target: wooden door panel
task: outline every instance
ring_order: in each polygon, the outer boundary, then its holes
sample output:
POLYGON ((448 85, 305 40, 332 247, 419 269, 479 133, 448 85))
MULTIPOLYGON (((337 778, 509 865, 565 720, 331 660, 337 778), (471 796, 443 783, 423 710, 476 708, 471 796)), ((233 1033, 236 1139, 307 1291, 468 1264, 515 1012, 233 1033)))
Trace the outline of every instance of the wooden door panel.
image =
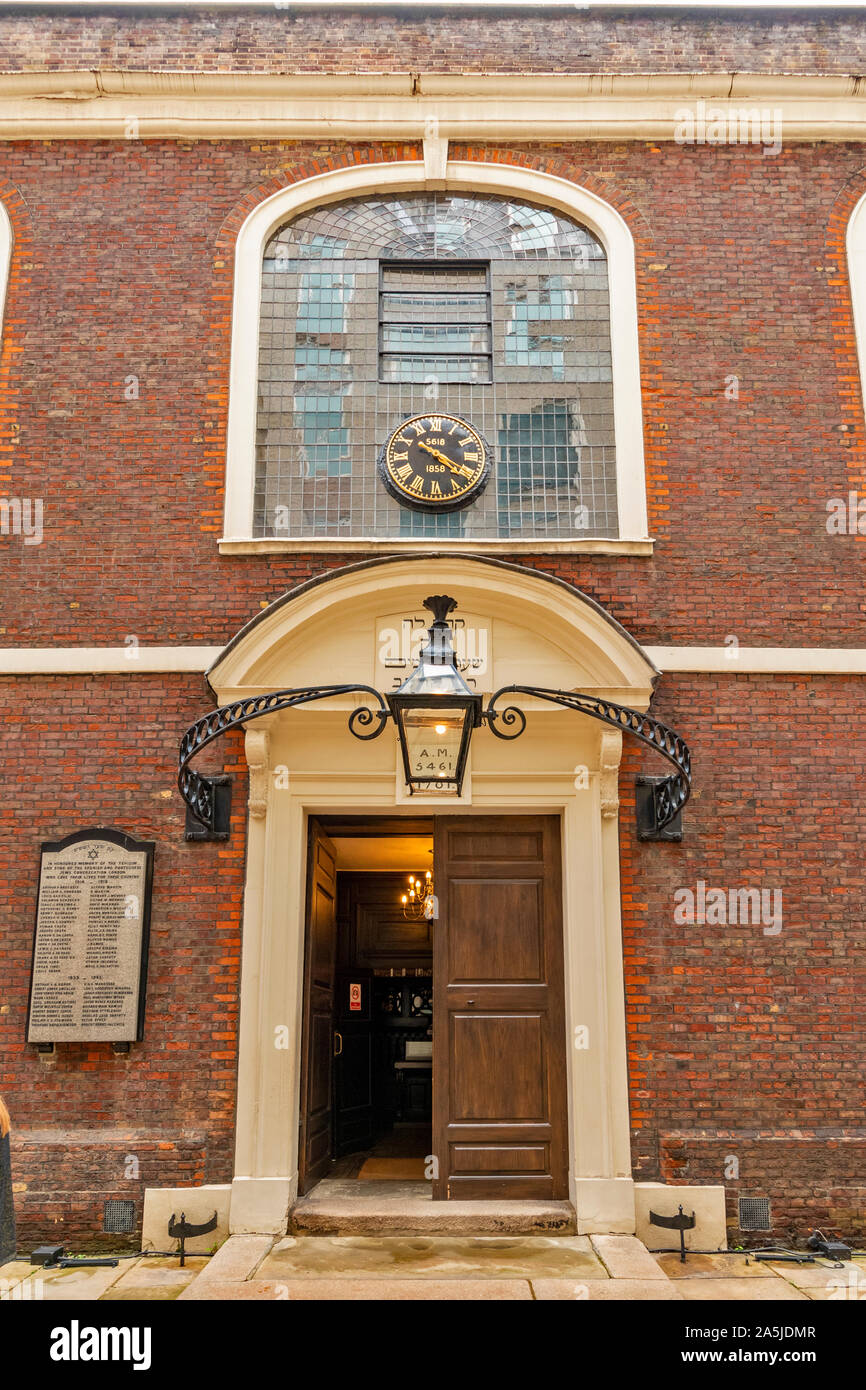
POLYGON ((452 1149, 454 1173, 459 1174, 465 1173, 474 1174, 492 1172, 497 1173, 509 1170, 515 1173, 544 1173, 548 1168, 549 1160, 548 1149, 546 1145, 528 1146, 514 1146, 498 1145, 492 1146, 455 1144, 452 1149))
POLYGON ((440 1165, 433 1198, 561 1198, 567 1196, 567 1119, 560 846, 559 820, 555 817, 456 817, 437 817, 435 829, 435 862, 440 911, 434 930, 434 1146, 440 1165))
POLYGON ((450 912, 460 928, 449 934, 449 983, 480 981, 512 981, 523 984, 544 979, 543 921, 540 884, 535 881, 502 883, 488 878, 474 878, 453 883, 450 895, 450 912))
POLYGON ((299 1157, 299 1188, 302 1194, 324 1175, 330 1165, 332 1146, 332 1081, 334 1014, 334 976, 336 957, 336 854, 333 844, 315 821, 311 821, 308 848, 308 869, 301 1069, 299 1157))
POLYGON ((462 1014, 454 1012, 452 1016, 451 1063, 452 1122, 471 1123, 492 1121, 506 1125, 549 1122, 543 1022, 538 1015, 462 1014))
MULTIPOLYGON (((460 834, 459 843, 452 846, 451 856, 453 863, 479 865, 488 859, 496 863, 506 859, 537 863, 543 858, 544 850, 543 830, 530 828, 523 831, 504 830, 500 833, 493 827, 476 832, 468 826, 460 834)), ((502 817, 502 822, 506 823, 513 818, 502 817)))

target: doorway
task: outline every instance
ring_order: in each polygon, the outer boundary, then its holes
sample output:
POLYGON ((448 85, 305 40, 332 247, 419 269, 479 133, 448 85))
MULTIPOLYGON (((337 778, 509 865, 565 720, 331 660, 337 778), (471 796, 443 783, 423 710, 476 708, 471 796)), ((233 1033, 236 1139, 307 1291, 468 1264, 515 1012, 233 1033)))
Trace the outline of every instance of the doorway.
POLYGON ((309 830, 299 1156, 300 1192, 307 1195, 319 1182, 340 1183, 340 1195, 390 1195, 454 1199, 567 1198, 567 1124, 560 826, 557 816, 455 816, 310 819, 309 830), (411 902, 410 874, 424 881, 432 873, 433 901, 420 913, 411 902))

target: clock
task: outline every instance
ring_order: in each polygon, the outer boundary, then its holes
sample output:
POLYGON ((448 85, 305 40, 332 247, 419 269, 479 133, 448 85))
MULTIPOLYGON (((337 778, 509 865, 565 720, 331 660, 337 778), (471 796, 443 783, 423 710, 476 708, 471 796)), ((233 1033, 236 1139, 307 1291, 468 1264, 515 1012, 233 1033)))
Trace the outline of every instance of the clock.
POLYGON ((401 503, 430 512, 446 512, 465 507, 478 497, 488 482, 491 466, 491 452, 482 435, 464 419, 447 413, 415 416, 405 420, 392 432, 381 451, 379 459, 380 476, 387 490, 401 503))

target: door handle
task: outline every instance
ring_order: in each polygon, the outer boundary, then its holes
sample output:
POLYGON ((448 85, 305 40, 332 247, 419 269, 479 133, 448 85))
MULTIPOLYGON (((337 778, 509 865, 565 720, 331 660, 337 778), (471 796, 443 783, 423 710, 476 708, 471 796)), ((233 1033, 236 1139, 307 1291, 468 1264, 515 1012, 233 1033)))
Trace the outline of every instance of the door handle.
POLYGON ((343 1039, 341 1033, 335 1030, 334 1037, 334 1056, 338 1057, 342 1055, 343 1047, 343 1039), (339 1048, 337 1048, 337 1040, 339 1040, 339 1048))
POLYGON ((467 999, 466 1004, 467 1007, 473 1007, 475 1003, 475 999, 467 999))

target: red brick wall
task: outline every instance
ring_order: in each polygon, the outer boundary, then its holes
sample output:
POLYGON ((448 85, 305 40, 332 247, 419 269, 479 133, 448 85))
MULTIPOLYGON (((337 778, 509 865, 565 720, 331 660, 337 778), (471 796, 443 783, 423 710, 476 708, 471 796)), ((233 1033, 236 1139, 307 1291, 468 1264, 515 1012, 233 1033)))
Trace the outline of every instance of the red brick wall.
POLYGON ((866 955, 862 923, 862 867, 866 846, 862 809, 866 732, 851 721, 851 710, 863 704, 858 679, 745 676, 664 676, 654 707, 662 718, 688 736, 696 774, 681 844, 639 844, 633 828, 633 775, 644 756, 625 748, 622 773, 621 858, 633 1155, 636 1178, 653 1181, 717 1183, 726 1186, 731 1243, 744 1240, 737 1228, 737 1196, 770 1196, 774 1236, 803 1238, 813 1225, 838 1227, 850 1236, 866 1234, 866 1146, 862 1010, 866 955), (748 887, 781 890, 781 931, 774 923, 676 922, 677 889, 697 889, 697 881, 726 890, 748 887))
POLYGON ((229 842, 187 843, 184 839, 184 809, 174 783, 179 735, 210 703, 201 676, 130 676, 0 679, 0 701, 8 734, 3 744, 3 797, 0 806, 0 982, 0 1086, 13 1118, 13 1178, 27 1188, 16 1195, 20 1248, 55 1237, 73 1248, 100 1242, 103 1201, 116 1197, 136 1200, 138 1240, 144 1187, 229 1182, 232 1176, 242 896, 245 852, 246 772, 241 735, 228 735, 220 752, 220 767, 235 775, 232 832, 229 842), (156 841, 144 1039, 124 1055, 114 1056, 110 1043, 61 1045, 46 1059, 24 1041, 41 842, 100 824, 156 841))
MULTIPOLYGON (((285 182, 347 161, 419 157, 415 147, 157 142, 11 143, 0 150, 0 191, 15 226, 15 250, 0 364, 0 491, 45 500, 45 542, 35 547, 4 537, 0 645, 220 643, 297 581, 344 563, 343 555, 221 558, 215 546, 221 519, 233 236, 248 207, 285 182), (124 378, 140 378, 140 400, 124 401, 124 378)), ((546 148, 453 147, 455 157, 514 161, 572 178, 602 194, 627 217, 637 248, 652 558, 533 556, 524 562, 577 583, 644 643, 795 645, 863 646, 862 548, 856 538, 826 535, 826 500, 865 485, 863 418, 843 249, 846 217, 866 186, 864 146, 790 145, 775 159, 754 148, 579 144, 546 148), (727 375, 740 376, 740 401, 724 399, 727 375)), ((0 810, 0 904, 3 908, 0 1084, 14 1112, 23 1232, 47 1239, 45 1190, 71 1244, 95 1228, 104 1196, 139 1195, 146 1182, 227 1181, 231 1171, 239 917, 243 872, 243 788, 235 788, 236 827, 229 845, 185 845, 173 774, 178 734, 209 702, 200 677, 127 676, 2 682, 5 794, 0 810), (123 1059, 103 1047, 64 1049, 47 1065, 22 1044, 40 842, 100 822, 158 842, 146 1041, 123 1059), (69 1131, 86 1131, 92 1161, 81 1164, 77 1140, 57 1162, 69 1131), (141 1151, 139 1185, 121 1176, 120 1159, 141 1151)), ((799 1232, 803 1200, 817 1221, 852 1228, 850 1171, 827 1173, 825 1139, 861 1124, 852 994, 863 842, 858 781, 864 760, 860 682, 739 677, 662 679, 657 708, 694 745, 697 782, 682 846, 638 846, 627 814, 622 831, 635 1165, 640 1176, 719 1180, 719 1154, 737 1153, 748 1196, 771 1178, 774 1217, 799 1232), (782 886, 786 923, 778 938, 672 923, 673 893, 701 878, 714 886, 782 886)), ((242 780, 239 742, 221 750, 242 780)), ((630 755, 622 793, 630 796, 636 760, 630 755)))
MULTIPOLYGON (((0 1028, 0 1087, 13 1112, 20 1227, 27 1237, 94 1243, 106 1196, 141 1198, 145 1186, 227 1181, 231 1178, 240 924, 244 861, 244 762, 237 735, 203 761, 235 774, 232 839, 226 844, 187 844, 172 775, 178 732, 208 704, 199 677, 129 676, 2 680, 0 690, 21 731, 5 751, 6 796, 0 809, 0 906, 6 926, 0 946, 0 975, 4 982, 0 1028), (64 1046, 47 1062, 23 1042, 40 840, 62 836, 86 823, 114 826, 157 841, 145 1038, 127 1056, 115 1057, 108 1045, 64 1046), (129 1154, 140 1161, 136 1179, 124 1177, 129 1154)), ((689 736, 698 777, 682 844, 638 844, 633 821, 634 774, 659 771, 652 758, 627 747, 621 781, 623 927, 635 1172, 639 1179, 725 1183, 736 1238, 736 1195, 770 1195, 776 1234, 804 1236, 810 1223, 864 1234, 861 1021, 865 957, 858 895, 866 837, 859 814, 866 735, 849 727, 858 680, 733 676, 664 678, 658 713, 689 736), (677 924, 674 893, 700 879, 710 887, 782 889, 782 931, 765 935, 761 924, 677 924), (739 1162, 736 1180, 724 1174, 731 1155, 739 1162)))
MULTIPOLYGON (((0 194, 11 189, 16 249, 0 369, 0 482, 10 496, 43 497, 45 538, 40 546, 4 545, 10 583, 2 608, 1 638, 8 644, 121 644, 132 633, 143 643, 224 642, 261 606, 306 576, 342 563, 342 555, 219 557, 214 541, 221 531, 233 239, 248 208, 282 183, 346 161, 418 157, 415 147, 331 147, 161 142, 23 144, 0 149, 0 194), (126 376, 139 377, 139 400, 124 400, 126 376)), ((774 159, 757 148, 632 145, 522 151, 454 147, 455 157, 513 160, 572 178, 606 197, 629 220, 637 245, 650 531, 659 541, 654 558, 592 556, 528 560, 568 578, 604 605, 642 642, 722 644, 729 633, 748 643, 782 645, 859 645, 863 639, 861 538, 827 535, 827 500, 866 486, 866 448, 843 246, 846 216, 866 186, 864 146, 790 146, 774 159), (725 378, 739 376, 739 401, 725 399, 725 378)))
POLYGON ((671 14, 636 13, 634 7, 606 6, 600 13, 506 5, 486 10, 457 2, 450 10, 422 5, 338 6, 291 10, 265 3, 219 13, 219 23, 208 5, 126 13, 111 4, 76 12, 74 6, 0 15, 0 50, 3 71, 125 70, 265 73, 502 72, 644 73, 659 72, 861 73, 866 62, 866 24, 861 13, 751 13, 701 10, 671 14))

